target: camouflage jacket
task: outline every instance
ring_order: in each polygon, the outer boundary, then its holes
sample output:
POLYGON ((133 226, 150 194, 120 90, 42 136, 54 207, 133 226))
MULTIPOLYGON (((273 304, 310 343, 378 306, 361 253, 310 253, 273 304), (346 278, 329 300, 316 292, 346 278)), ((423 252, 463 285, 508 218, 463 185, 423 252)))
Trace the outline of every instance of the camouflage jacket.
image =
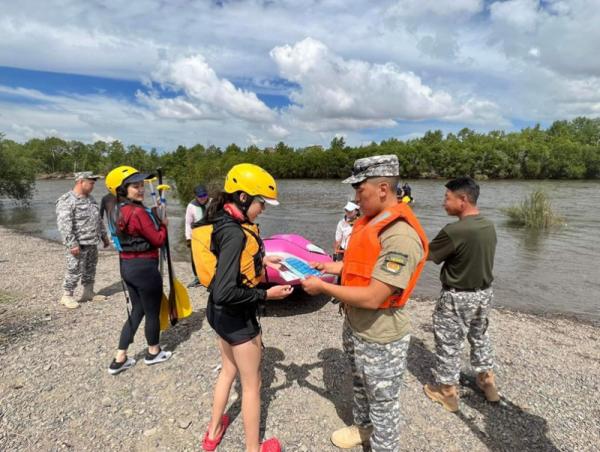
POLYGON ((63 240, 63 244, 68 248, 70 248, 81 245, 97 245, 101 239, 106 236, 106 228, 100 216, 99 206, 95 200, 91 195, 87 197, 78 197, 72 190, 59 198, 56 203, 57 226, 63 240))

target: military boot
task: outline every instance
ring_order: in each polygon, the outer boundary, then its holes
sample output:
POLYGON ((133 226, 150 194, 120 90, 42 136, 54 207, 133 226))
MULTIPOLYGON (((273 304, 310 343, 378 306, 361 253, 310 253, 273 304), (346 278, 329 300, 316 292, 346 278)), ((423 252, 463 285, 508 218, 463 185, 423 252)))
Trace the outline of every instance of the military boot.
POLYGON ((444 385, 446 384, 432 385, 427 384, 423 386, 425 394, 432 400, 441 404, 447 410, 451 412, 457 412, 459 408, 459 397, 456 385, 444 385))
POLYGON ((490 370, 488 371, 479 373, 476 379, 477 385, 483 392, 486 398, 490 402, 499 402, 500 398, 495 382, 494 372, 490 370))
POLYGON ((59 302, 69 309, 74 309, 79 307, 79 305, 75 299, 74 298, 72 293, 68 292, 65 291, 59 302))
POLYGON ((83 286, 84 288, 83 293, 79 301, 81 302, 85 302, 94 300, 98 300, 101 298, 95 294, 93 290, 93 284, 88 284, 83 286))
POLYGON ((339 448, 347 449, 359 446, 368 441, 372 432, 372 427, 365 428, 355 425, 350 426, 339 429, 332 433, 331 438, 332 443, 339 448))

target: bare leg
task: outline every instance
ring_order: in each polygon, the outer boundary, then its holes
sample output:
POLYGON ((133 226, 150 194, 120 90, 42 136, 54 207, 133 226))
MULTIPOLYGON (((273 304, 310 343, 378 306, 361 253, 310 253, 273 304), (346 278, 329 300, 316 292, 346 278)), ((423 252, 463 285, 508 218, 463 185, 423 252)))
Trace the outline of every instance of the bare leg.
POLYGON ((218 436, 221 430, 221 420, 227 404, 232 384, 235 379, 237 372, 237 368, 233 358, 232 346, 219 337, 218 343, 221 355, 222 366, 214 388, 213 403, 211 418, 209 425, 209 438, 213 439, 218 436))
POLYGON ((259 440, 260 408, 260 389, 261 383, 260 364, 262 352, 261 343, 261 335, 243 344, 232 347, 233 355, 235 363, 240 374, 242 389, 242 414, 244 427, 247 452, 259 452, 259 440))

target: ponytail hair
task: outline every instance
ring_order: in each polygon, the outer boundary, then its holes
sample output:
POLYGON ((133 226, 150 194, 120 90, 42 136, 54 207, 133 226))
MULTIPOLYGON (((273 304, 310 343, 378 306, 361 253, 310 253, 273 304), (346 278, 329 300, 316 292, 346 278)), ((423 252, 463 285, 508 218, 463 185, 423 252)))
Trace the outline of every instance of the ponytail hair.
MULTIPOLYGON (((222 191, 218 193, 218 195, 213 199, 211 201, 207 209, 206 216, 206 221, 209 222, 213 220, 216 216, 218 212, 222 210, 225 204, 229 202, 233 202, 232 195, 222 191)), ((205 220, 200 220, 203 222, 205 220)))

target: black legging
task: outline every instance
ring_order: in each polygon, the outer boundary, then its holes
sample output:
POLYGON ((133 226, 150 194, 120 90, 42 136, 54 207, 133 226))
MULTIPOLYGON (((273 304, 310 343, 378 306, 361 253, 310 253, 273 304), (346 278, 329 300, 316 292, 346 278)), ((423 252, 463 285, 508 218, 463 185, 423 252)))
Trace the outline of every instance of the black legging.
POLYGON ((146 316, 145 327, 145 336, 149 346, 159 345, 160 327, 159 317, 162 294, 162 278, 158 269, 158 263, 157 259, 137 258, 135 259, 124 259, 120 261, 121 274, 127 286, 132 305, 131 318, 126 321, 122 329, 119 342, 119 350, 126 350, 132 342, 136 332, 143 317, 146 316))

